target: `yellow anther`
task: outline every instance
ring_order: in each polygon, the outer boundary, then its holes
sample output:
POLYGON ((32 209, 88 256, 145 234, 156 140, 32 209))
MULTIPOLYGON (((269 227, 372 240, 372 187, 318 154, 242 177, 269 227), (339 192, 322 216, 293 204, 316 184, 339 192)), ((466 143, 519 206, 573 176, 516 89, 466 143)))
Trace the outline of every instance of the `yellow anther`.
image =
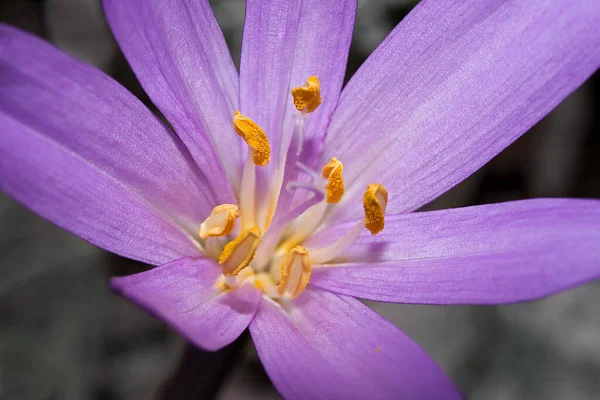
POLYGON ((244 231, 236 238, 225 246, 219 259, 219 263, 222 267, 224 276, 235 276, 251 262, 254 257, 255 252, 261 240, 261 235, 259 229, 255 227, 244 231))
POLYGON ((384 217, 388 199, 388 192, 382 184, 369 184, 364 194, 363 199, 363 203, 365 214, 365 226, 374 236, 384 229, 384 217))
POLYGON ((304 291, 310 279, 311 273, 311 264, 307 250, 302 246, 296 246, 287 253, 281 268, 281 280, 277 290, 280 295, 289 298, 294 298, 304 291))
POLYGON ((294 104, 298 111, 310 113, 314 112, 321 103, 322 101, 320 93, 320 84, 317 76, 310 76, 304 85, 293 89, 291 93, 293 97, 294 104))
POLYGON ((338 203, 341 199, 344 193, 343 166, 342 162, 333 157, 322 169, 322 176, 327 179, 326 192, 326 199, 327 203, 338 203))
POLYGON ((239 216, 238 206, 231 204, 223 204, 215 207, 212 211, 209 217, 207 217, 200 227, 199 236, 204 239, 208 237, 215 237, 224 236, 230 233, 234 229, 235 221, 239 216))
POLYGON ((239 111, 235 111, 233 121, 233 127, 237 134, 244 139, 248 146, 252 148, 253 152, 252 156, 255 165, 264 166, 270 161, 271 150, 267 135, 254 121, 240 113, 239 111))

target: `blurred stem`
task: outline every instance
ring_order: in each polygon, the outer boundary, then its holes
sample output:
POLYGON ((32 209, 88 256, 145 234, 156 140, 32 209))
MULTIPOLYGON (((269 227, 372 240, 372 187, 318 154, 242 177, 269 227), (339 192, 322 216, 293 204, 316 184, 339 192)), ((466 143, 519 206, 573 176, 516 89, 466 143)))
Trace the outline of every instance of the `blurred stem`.
POLYGON ((245 331, 234 343, 215 352, 204 351, 189 344, 182 355, 178 369, 173 375, 160 389, 155 398, 157 400, 183 400, 214 399, 223 383, 235 367, 248 340, 248 335, 245 331))

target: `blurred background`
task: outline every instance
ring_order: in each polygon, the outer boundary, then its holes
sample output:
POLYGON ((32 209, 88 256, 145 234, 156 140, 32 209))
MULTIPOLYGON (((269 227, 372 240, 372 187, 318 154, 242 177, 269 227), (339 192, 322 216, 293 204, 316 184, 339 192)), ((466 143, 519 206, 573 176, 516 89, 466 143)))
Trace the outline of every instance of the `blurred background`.
MULTIPOLYGON (((261 366, 247 333, 222 351, 211 353, 192 348, 166 326, 108 290, 110 276, 132 274, 148 267, 104 252, 41 219, 0 192, 0 400, 125 399, 279 399, 261 366)), ((600 281, 540 301, 496 307, 456 306, 448 307, 369 304, 418 341, 471 399, 600 399, 600 281)), ((600 198, 600 81, 598 73, 538 125, 467 180, 425 208, 436 209, 535 197, 579 197, 600 198)), ((1 0, 0 20, 34 33, 107 72, 145 102, 149 102, 106 26, 99 0, 1 0)), ((418 2, 414 0, 361 0, 346 75, 350 77, 382 39, 418 2)), ((242 0, 211 1, 235 59, 238 63, 245 4, 242 0)))

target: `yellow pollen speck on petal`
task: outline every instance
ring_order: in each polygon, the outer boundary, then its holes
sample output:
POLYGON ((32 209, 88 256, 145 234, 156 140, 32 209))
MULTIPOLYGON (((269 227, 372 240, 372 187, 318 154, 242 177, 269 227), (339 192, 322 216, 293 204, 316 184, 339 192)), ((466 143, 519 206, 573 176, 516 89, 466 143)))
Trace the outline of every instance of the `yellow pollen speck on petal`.
POLYGON ((209 237, 218 237, 227 235, 234 229, 235 221, 239 216, 239 211, 237 206, 232 204, 222 204, 215 207, 210 214, 200 226, 199 235, 201 238, 205 239, 209 237))
POLYGON ((288 252, 283 262, 281 269, 281 280, 277 290, 280 295, 289 298, 294 298, 304 291, 310 279, 311 273, 311 262, 307 250, 302 246, 297 246, 288 252))
POLYGON ((251 262, 254 257, 255 252, 261 240, 261 235, 259 229, 255 227, 244 231, 236 238, 225 246, 219 259, 219 263, 222 267, 223 275, 228 276, 235 276, 251 262))
POLYGON ((322 101, 320 93, 320 84, 317 76, 312 76, 308 78, 306 83, 302 86, 294 88, 291 92, 295 106, 298 111, 310 113, 314 112, 321 103, 322 101))
POLYGON ((365 214, 365 226, 374 236, 384 229, 384 217, 388 199, 388 193, 384 186, 380 184, 369 184, 363 196, 363 203, 365 214))
POLYGON ((244 139, 248 146, 252 148, 253 152, 252 156, 255 165, 264 166, 270 161, 271 153, 270 145, 266 134, 254 121, 240 113, 239 111, 235 111, 233 121, 233 127, 237 134, 244 139))
POLYGON ((325 165, 322 169, 322 177, 327 179, 326 192, 326 203, 338 203, 341 199, 344 193, 343 166, 342 162, 333 157, 330 162, 325 165))

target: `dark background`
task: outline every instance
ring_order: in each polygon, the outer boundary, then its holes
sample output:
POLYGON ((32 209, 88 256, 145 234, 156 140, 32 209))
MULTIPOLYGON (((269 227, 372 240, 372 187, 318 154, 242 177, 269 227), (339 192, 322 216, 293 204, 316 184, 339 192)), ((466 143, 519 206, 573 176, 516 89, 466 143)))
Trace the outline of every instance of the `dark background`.
MULTIPOLYGON (((247 334, 220 352, 208 353, 188 347, 176 334, 126 301, 110 293, 106 285, 111 276, 134 273, 147 267, 104 252, 57 228, 0 193, 0 399, 212 399, 269 399, 278 397, 265 374, 247 334)), ((450 307, 368 304, 398 325, 423 346, 471 399, 600 399, 600 281, 540 301, 496 307, 456 306, 450 307)), ((467 180, 426 208, 436 209, 535 197, 581 197, 600 198, 600 83, 598 73, 538 125, 467 180)), ((105 25, 99 0, 0 0, 0 20, 35 33, 107 72, 151 106, 105 25)), ((412 9, 416 0, 364 0, 360 2, 348 68, 349 77, 390 30, 412 9)), ((242 0, 211 1, 237 63, 239 56, 244 9, 242 0)))

